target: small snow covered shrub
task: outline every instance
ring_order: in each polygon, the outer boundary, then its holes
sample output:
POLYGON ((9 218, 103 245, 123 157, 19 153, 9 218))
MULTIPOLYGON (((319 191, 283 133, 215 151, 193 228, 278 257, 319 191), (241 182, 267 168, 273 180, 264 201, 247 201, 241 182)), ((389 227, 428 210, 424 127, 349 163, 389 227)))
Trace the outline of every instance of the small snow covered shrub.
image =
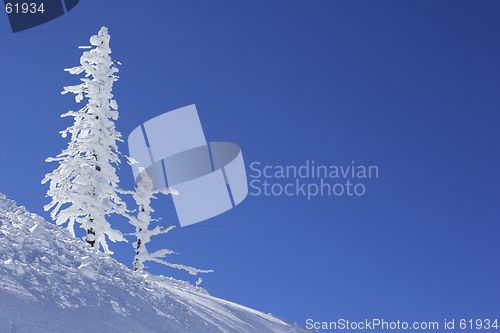
POLYGON ((133 245, 136 252, 133 264, 134 271, 142 270, 146 267, 142 264, 146 261, 154 261, 170 267, 186 270, 191 274, 214 272, 211 270, 202 270, 183 265, 173 264, 161 259, 168 254, 177 253, 170 250, 164 249, 158 250, 153 253, 149 253, 146 247, 146 243, 150 241, 151 236, 157 235, 168 232, 176 226, 157 226, 150 231, 149 226, 152 220, 151 215, 154 211, 150 206, 151 199, 156 199, 155 194, 161 193, 166 194, 173 194, 178 195, 177 191, 170 189, 153 190, 153 183, 144 168, 140 167, 139 170, 141 173, 141 180, 138 185, 133 196, 138 207, 138 211, 137 216, 129 216, 130 223, 135 226, 136 230, 134 234, 137 240, 133 245))

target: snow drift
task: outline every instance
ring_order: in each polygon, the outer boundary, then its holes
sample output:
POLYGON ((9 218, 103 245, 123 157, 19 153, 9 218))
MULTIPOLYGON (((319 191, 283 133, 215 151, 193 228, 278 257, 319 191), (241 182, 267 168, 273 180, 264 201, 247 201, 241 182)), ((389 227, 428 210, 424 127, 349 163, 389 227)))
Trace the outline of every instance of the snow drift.
POLYGON ((276 317, 227 301, 210 296, 204 289, 193 286, 186 282, 160 276, 154 276, 146 272, 134 272, 107 255, 93 250, 88 244, 72 236, 68 230, 49 223, 39 216, 28 212, 24 207, 17 207, 14 201, 6 199, 0 192, 0 332, 86 332, 132 332, 136 333, 163 332, 311 332, 304 328, 276 317))

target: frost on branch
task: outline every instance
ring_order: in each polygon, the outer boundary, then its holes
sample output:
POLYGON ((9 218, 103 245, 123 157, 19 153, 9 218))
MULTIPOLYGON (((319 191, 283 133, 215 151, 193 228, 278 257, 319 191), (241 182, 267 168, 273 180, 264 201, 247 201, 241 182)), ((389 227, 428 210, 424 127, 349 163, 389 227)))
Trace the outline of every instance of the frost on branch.
POLYGON ((161 259, 168 254, 177 253, 166 249, 159 250, 153 253, 149 253, 146 247, 146 243, 150 241, 151 236, 157 235, 168 232, 176 226, 157 226, 151 230, 148 228, 152 220, 150 214, 155 211, 150 207, 151 199, 156 199, 154 195, 158 193, 169 194, 173 194, 178 195, 177 191, 170 189, 153 190, 153 183, 144 168, 140 167, 139 170, 141 173, 141 180, 138 185, 133 196, 138 207, 137 217, 129 216, 130 223, 136 227, 136 231, 133 235, 137 237, 137 241, 133 243, 136 253, 133 264, 134 271, 142 270, 146 267, 142 264, 146 261, 154 261, 170 267, 186 270, 191 274, 214 272, 211 270, 202 270, 183 265, 173 264, 161 259))
POLYGON ((97 35, 91 36, 90 41, 93 46, 80 57, 80 66, 64 69, 73 75, 85 72, 85 77, 81 78, 82 84, 64 87, 62 94, 74 92, 77 103, 88 97, 87 105, 77 111, 69 111, 61 117, 74 116, 74 124, 61 132, 63 138, 70 134, 70 141, 67 148, 54 158, 47 158, 46 162, 59 161, 59 167, 45 176, 42 183, 51 182, 47 195, 52 198, 52 202, 45 206, 45 210, 52 209, 51 216, 59 226, 68 221, 68 227, 74 235, 74 222, 79 223, 87 232, 85 239, 92 247, 99 249, 101 245, 105 253, 112 253, 107 247, 106 236, 112 241, 126 241, 121 232, 112 228, 106 217, 113 213, 124 214, 128 209, 118 194, 125 192, 118 187, 119 180, 115 167, 120 162, 117 141, 123 141, 120 133, 116 131, 114 122, 118 117, 117 104, 111 93, 113 82, 119 78, 115 74, 118 70, 110 56, 111 51, 109 45, 110 36, 106 27, 102 27, 97 35))

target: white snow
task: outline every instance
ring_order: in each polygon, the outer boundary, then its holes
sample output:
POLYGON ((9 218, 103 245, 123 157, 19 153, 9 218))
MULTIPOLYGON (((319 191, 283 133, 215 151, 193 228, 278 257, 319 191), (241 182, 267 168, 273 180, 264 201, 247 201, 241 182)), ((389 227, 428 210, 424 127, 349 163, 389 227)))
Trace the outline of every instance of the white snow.
POLYGON ((68 230, 49 223, 39 216, 29 213, 24 207, 20 207, 0 193, 0 332, 77 332, 164 333, 193 332, 311 332, 302 327, 271 315, 211 296, 202 288, 193 286, 186 282, 160 276, 155 276, 143 271, 134 272, 107 255, 91 249, 89 244, 72 236, 68 230))

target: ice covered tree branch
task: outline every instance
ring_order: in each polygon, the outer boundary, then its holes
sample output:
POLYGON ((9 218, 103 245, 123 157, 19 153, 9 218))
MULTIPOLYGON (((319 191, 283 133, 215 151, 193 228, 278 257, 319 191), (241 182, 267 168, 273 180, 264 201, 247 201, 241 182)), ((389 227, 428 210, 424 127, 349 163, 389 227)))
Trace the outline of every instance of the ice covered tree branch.
POLYGON ((60 133, 65 137, 70 134, 70 141, 67 148, 54 158, 47 158, 47 162, 58 161, 60 167, 45 176, 42 183, 51 182, 47 194, 53 200, 43 208, 47 210, 52 209, 51 216, 59 226, 68 221, 68 228, 74 233, 73 227, 75 222, 80 224, 87 232, 85 239, 91 246, 97 249, 101 246, 105 252, 111 253, 106 242, 106 237, 112 241, 126 241, 122 233, 118 230, 113 229, 106 218, 113 213, 123 214, 128 210, 119 195, 123 191, 118 188, 119 181, 115 167, 120 161, 117 141, 123 141, 120 133, 116 131, 114 122, 118 117, 117 104, 111 93, 113 84, 118 78, 115 74, 118 70, 110 56, 111 50, 109 46, 110 37, 106 27, 102 27, 97 35, 90 37, 91 49, 84 52, 80 59, 80 66, 64 70, 72 74, 79 74, 85 71, 85 78, 81 78, 82 84, 64 87, 62 94, 73 92, 78 103, 87 97, 87 104, 78 111, 70 111, 62 115, 74 117, 74 124, 60 133))

